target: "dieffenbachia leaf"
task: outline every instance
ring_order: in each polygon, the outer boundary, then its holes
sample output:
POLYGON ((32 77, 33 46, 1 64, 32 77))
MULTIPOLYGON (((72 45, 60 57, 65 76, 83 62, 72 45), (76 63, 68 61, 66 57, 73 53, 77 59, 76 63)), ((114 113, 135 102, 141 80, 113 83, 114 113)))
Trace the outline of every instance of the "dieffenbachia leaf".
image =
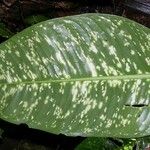
POLYGON ((46 21, 33 26, 19 33, 4 43, 0 45, 0 118, 17 124, 21 123, 25 123, 30 127, 58 134, 60 133, 73 136, 97 136, 106 137, 110 136, 117 137, 136 137, 150 135, 150 44, 150 29, 122 17, 104 14, 86 14, 55 19, 46 21))

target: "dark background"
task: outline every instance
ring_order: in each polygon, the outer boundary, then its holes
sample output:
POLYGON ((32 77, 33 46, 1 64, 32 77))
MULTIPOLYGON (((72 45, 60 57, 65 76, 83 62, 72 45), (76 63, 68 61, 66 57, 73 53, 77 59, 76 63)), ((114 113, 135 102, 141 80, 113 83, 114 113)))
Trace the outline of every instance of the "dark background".
POLYGON ((13 32, 17 32, 22 30, 22 29, 26 28, 25 18, 31 15, 34 15, 41 14, 48 17, 49 18, 53 18, 70 15, 85 13, 89 13, 93 12, 100 13, 104 13, 115 14, 127 17, 137 21, 138 22, 145 25, 145 26, 150 27, 150 0, 0 0, 0 17, 1 21, 5 23, 8 28, 13 32))

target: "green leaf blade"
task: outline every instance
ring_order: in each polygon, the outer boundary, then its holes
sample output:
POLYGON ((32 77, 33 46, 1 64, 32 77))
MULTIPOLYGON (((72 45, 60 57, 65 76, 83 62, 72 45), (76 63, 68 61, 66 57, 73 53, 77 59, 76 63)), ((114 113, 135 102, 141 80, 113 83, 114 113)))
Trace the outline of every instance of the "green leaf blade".
POLYGON ((148 135, 150 134, 149 120, 150 86, 150 33, 149 29, 126 19, 120 17, 107 15, 85 14, 85 15, 69 17, 43 22, 29 28, 15 36, 0 46, 0 65, 0 117, 5 120, 16 123, 26 123, 31 127, 58 134, 61 133, 74 136, 95 136, 136 137, 148 135))

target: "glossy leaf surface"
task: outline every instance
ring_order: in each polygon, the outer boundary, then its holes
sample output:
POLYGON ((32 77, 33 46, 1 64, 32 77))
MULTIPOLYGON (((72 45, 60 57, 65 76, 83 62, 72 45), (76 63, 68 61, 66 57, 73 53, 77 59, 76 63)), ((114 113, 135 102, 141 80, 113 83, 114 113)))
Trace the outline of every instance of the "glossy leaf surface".
POLYGON ((150 69, 150 30, 143 26, 127 19, 118 16, 98 14, 85 14, 81 15, 60 18, 46 21, 33 26, 21 32, 4 43, 0 45, 0 118, 15 123, 25 123, 31 127, 57 134, 60 133, 73 136, 95 136, 136 137, 150 135, 150 69))

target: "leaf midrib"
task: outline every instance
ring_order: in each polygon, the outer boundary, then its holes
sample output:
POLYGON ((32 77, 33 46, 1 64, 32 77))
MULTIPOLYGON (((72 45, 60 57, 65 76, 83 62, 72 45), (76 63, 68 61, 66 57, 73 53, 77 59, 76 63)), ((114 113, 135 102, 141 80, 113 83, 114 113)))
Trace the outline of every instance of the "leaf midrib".
POLYGON ((27 84, 34 84, 49 83, 54 83, 69 82, 84 81, 91 81, 106 80, 131 80, 146 79, 150 79, 150 74, 140 74, 138 75, 128 75, 112 76, 105 76, 93 77, 77 78, 61 79, 45 80, 38 80, 24 81, 20 82, 4 83, 0 83, 0 85, 12 85, 27 84))

